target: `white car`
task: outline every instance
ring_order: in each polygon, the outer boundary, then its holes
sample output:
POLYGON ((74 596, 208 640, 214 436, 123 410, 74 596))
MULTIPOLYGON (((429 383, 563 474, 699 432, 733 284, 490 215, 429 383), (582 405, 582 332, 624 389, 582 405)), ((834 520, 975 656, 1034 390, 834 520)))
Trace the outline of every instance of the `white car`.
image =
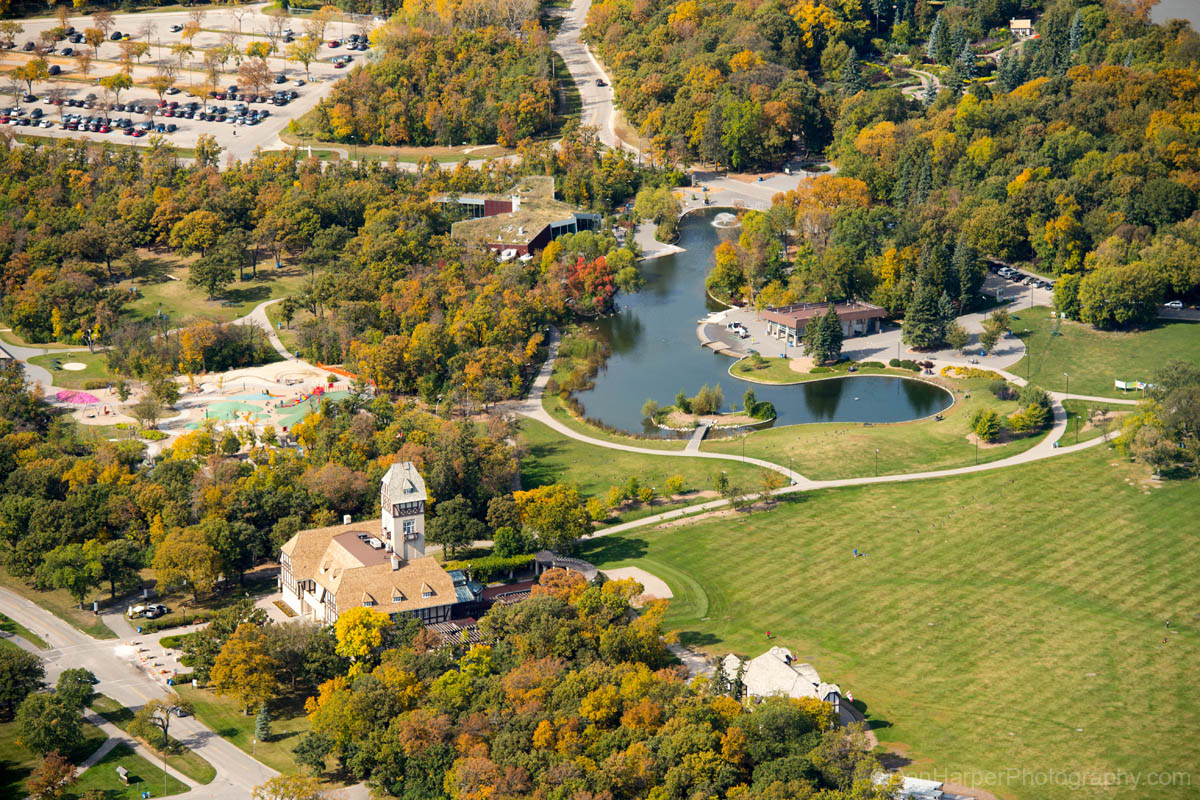
POLYGON ((1176 310, 1182 310, 1184 306, 1183 302, 1179 300, 1173 300, 1164 304, 1164 308, 1176 310))

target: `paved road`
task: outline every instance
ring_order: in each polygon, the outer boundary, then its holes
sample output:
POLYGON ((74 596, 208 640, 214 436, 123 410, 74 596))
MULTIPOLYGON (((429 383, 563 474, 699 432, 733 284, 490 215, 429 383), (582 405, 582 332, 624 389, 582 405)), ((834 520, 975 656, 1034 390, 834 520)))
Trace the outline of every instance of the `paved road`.
MULTIPOLYGON (((136 708, 148 700, 165 695, 167 687, 147 672, 162 652, 156 645, 158 637, 139 638, 118 611, 103 618, 123 638, 110 640, 98 640, 80 631, 26 599, 6 589, 0 589, 0 612, 16 620, 44 638, 51 647, 49 651, 36 651, 45 661, 48 682, 53 683, 64 668, 82 667, 91 670, 99 680, 97 690, 130 707, 136 708), (139 648, 145 648, 149 667, 144 667, 139 658, 139 648)), ((217 769, 217 777, 209 785, 196 787, 184 796, 198 800, 250 797, 253 787, 264 782, 277 773, 254 759, 198 722, 194 717, 178 719, 172 724, 171 733, 211 763, 217 769)), ((149 761, 158 763, 148 752, 149 761)), ((193 783, 178 775, 186 783, 193 783)))
POLYGON ((584 27, 591 0, 574 0, 568 9, 554 11, 562 20, 561 27, 551 43, 551 48, 561 56, 576 84, 582 101, 581 123, 598 128, 600 140, 606 145, 615 148, 619 146, 632 153, 638 153, 637 148, 629 143, 618 139, 615 130, 614 94, 611 79, 586 45, 581 41, 580 36, 584 27))

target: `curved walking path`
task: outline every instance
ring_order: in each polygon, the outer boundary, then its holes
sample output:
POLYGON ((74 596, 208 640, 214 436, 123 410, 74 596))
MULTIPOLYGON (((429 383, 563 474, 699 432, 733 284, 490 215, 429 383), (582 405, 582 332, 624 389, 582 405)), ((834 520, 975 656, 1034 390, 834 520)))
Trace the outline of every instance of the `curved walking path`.
POLYGON ((585 443, 622 451, 656 456, 702 458, 748 463, 778 472, 794 483, 812 483, 801 474, 764 460, 703 452, 653 449, 603 441, 582 434, 561 423, 547 412, 542 405, 542 397, 544 389, 552 374, 554 361, 558 350, 559 336, 557 329, 552 328, 548 348, 548 355, 526 398, 506 405, 505 407, 523 416, 536 420, 569 437, 585 443))
MULTIPOLYGON (((663 450, 639 447, 601 440, 583 434, 561 423, 547 412, 541 402, 544 389, 551 375, 560 337, 557 330, 552 327, 548 347, 548 355, 526 398, 505 405, 509 410, 542 423, 568 437, 591 445, 627 452, 666 457, 703 458, 749 463, 778 472, 789 478, 791 485, 772 491, 773 496, 811 490, 932 479, 990 471, 1082 451, 1108 441, 1106 437, 1095 438, 1075 445, 1057 446, 1067 429, 1067 414, 1061 402, 1068 396, 1057 392, 1047 392, 1052 404, 1053 423, 1042 439, 1030 449, 1001 460, 958 468, 911 473, 832 480, 814 480, 766 460, 690 450, 663 450)), ((720 499, 638 519, 599 530, 585 538, 596 538, 726 507, 731 503, 728 499, 720 499)), ((1096 397, 1071 393, 1070 398, 1125 405, 1136 405, 1139 400, 1096 397)), ((1025 386, 1026 380, 1001 369, 991 368, 1018 386, 1025 386)), ((972 366, 965 361, 945 360, 941 365, 972 366)))
POLYGON ((257 326, 265 332, 271 345, 280 356, 286 360, 296 360, 296 356, 288 351, 283 345, 265 312, 266 307, 282 301, 286 298, 276 298, 259 304, 248 314, 233 321, 233 324, 257 326))
POLYGON ((910 68, 909 72, 915 75, 921 80, 921 84, 917 86, 906 87, 902 90, 902 94, 912 97, 923 96, 932 81, 935 91, 940 92, 941 88, 940 82, 935 75, 927 71, 910 68))

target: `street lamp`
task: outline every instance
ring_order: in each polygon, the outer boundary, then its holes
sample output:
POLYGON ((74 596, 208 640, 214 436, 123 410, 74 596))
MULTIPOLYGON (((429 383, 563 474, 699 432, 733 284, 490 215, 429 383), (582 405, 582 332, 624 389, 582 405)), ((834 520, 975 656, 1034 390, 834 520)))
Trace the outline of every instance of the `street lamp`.
POLYGON ((745 448, 746 434, 742 434, 742 459, 745 463, 745 448))
POLYGON ((1030 351, 1029 340, 1031 336, 1031 330, 1026 328, 1023 332, 1024 335, 1023 340, 1026 350, 1027 372, 1027 384, 1031 379, 1031 361, 1032 357, 1030 351))
POLYGON ((1064 377, 1066 378, 1065 395, 1065 400, 1069 400, 1069 374, 1064 372, 1064 377))
POLYGON ((879 467, 878 463, 879 455, 879 450, 877 447, 875 450, 875 476, 878 477, 879 473, 879 467))
POLYGON ((979 463, 979 435, 977 432, 975 435, 975 464, 978 465, 979 463))

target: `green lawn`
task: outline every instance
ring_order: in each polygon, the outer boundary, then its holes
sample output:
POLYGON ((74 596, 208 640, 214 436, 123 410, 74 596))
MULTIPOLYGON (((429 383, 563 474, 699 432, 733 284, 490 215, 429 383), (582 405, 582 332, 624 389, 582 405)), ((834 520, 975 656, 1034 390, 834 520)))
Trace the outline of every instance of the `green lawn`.
MULTIPOLYGON (((998 460, 1023 452, 1036 444, 1040 436, 1017 438, 1002 444, 977 448, 967 438, 969 416, 978 408, 989 407, 1006 416, 1017 409, 1016 401, 999 401, 987 390, 988 378, 938 381, 955 390, 956 403, 943 413, 944 420, 927 419, 904 423, 867 425, 859 423, 819 423, 771 428, 749 434, 745 442, 745 454, 792 468, 807 477, 822 480, 876 475, 876 453, 878 449, 878 474, 884 475, 963 467, 998 460)), ((734 439, 704 441, 703 451, 741 454, 742 441, 734 439)))
POLYGON ((1107 433, 1110 439, 1119 434, 1123 417, 1136 410, 1135 407, 1122 404, 1077 400, 1066 400, 1063 404, 1067 414, 1067 427, 1062 439, 1064 445, 1079 443, 1103 436, 1107 433), (1095 408, 1105 409, 1112 418, 1106 422, 1097 418, 1096 424, 1090 424, 1090 410, 1095 408))
MULTIPOLYGON (((107 593, 94 592, 88 599, 89 610, 81 610, 77 602, 64 590, 39 591, 18 578, 13 577, 5 569, 0 569, 0 585, 19 594, 85 633, 100 639, 110 639, 117 638, 116 634, 104 624, 100 617, 92 614, 90 610, 91 599, 99 600, 103 609, 108 600, 107 593)), ((50 646, 56 646, 62 643, 50 641, 50 646)))
MULTIPOLYGON (((200 784, 208 784, 215 778, 216 770, 211 764, 193 751, 180 743, 172 737, 177 752, 167 756, 166 763, 180 773, 200 784)), ((124 706, 112 698, 99 693, 93 700, 90 708, 127 733, 134 717, 134 711, 124 706)), ((144 742, 161 758, 162 752, 154 743, 144 742)))
MULTIPOLYGON (((0 797, 9 798, 21 798, 26 796, 25 781, 41 761, 40 754, 33 754, 17 743, 18 734, 16 722, 0 723, 0 797)), ((84 740, 78 752, 71 754, 76 763, 83 761, 103 744, 107 737, 99 728, 85 721, 83 726, 84 740)))
POLYGON ((258 268, 258 278, 246 272, 247 280, 233 282, 210 301, 204 288, 188 286, 189 267, 170 258, 148 255, 149 266, 140 277, 121 282, 118 286, 125 289, 136 287, 141 295, 125 307, 126 312, 139 319, 154 319, 159 309, 165 314, 169 325, 174 327, 195 319, 207 319, 216 322, 228 322, 243 316, 264 301, 296 293, 308 278, 308 274, 291 266, 276 270, 268 254, 263 253, 258 268))
POLYGON ((0 613, 0 630, 7 634, 21 637, 36 647, 43 650, 48 649, 48 646, 42 638, 20 623, 0 613))
POLYGON ((188 786, 164 773, 161 766, 152 764, 134 752, 127 744, 122 743, 117 745, 102 759, 83 773, 71 787, 71 793, 77 797, 90 790, 101 790, 107 800, 134 800, 142 797, 144 792, 150 792, 149 797, 163 797, 188 792, 188 786), (128 771, 130 778, 129 785, 124 784, 115 771, 118 766, 123 767, 128 771))
MULTIPOLYGON (((530 488, 555 482, 575 483, 585 496, 603 498, 610 486, 627 483, 629 476, 637 476, 641 485, 655 487, 661 493, 668 477, 678 474, 685 478, 685 491, 698 492, 711 489, 714 475, 725 470, 733 484, 752 489, 760 486, 764 469, 731 461, 638 454, 605 449, 573 440, 536 421, 523 419, 521 423, 522 437, 530 452, 521 462, 522 487, 530 488)), ((716 498, 696 495, 682 502, 670 503, 663 502, 648 506, 639 504, 615 517, 613 522, 624 522, 716 498)))
POLYGON ((801 373, 791 369, 790 364, 791 359, 771 358, 765 359, 762 365, 755 367, 748 358, 737 361, 730 367, 729 374, 736 378, 765 383, 782 384, 802 383, 814 380, 827 379, 836 375, 848 375, 850 366, 857 366, 855 374, 863 375, 880 374, 912 377, 913 373, 909 370, 861 366, 851 362, 841 362, 833 367, 834 372, 812 373, 801 373))
POLYGON ((282 320, 282 302, 266 307, 266 313, 282 344, 291 352, 296 352, 299 339, 298 328, 302 321, 313 318, 312 314, 306 310, 299 310, 290 323, 280 327, 282 320))
POLYGON ((1144 331, 1108 332, 1095 330, 1088 324, 1050 318, 1051 309, 1037 307, 1014 313, 1010 329, 1025 341, 1029 353, 1008 371, 1053 391, 1068 391, 1081 394, 1111 397, 1137 397, 1138 392, 1124 392, 1114 387, 1114 380, 1151 382, 1157 370, 1172 359, 1200 362, 1200 323, 1162 320, 1144 331), (1051 335, 1057 326, 1060 335, 1051 335))
POLYGON ((86 382, 97 380, 116 380, 115 376, 108 370, 106 354, 102 352, 92 354, 86 351, 78 353, 35 356, 29 362, 42 367, 52 373, 54 386, 69 389, 84 389, 86 382), (77 371, 67 370, 53 367, 56 362, 61 365, 72 362, 85 364, 87 368, 77 371))
POLYGON ((177 687, 181 698, 192 702, 197 720, 261 762, 281 772, 299 772, 300 768, 295 761, 292 751, 303 734, 309 730, 308 721, 300 704, 272 708, 272 727, 273 739, 269 742, 254 742, 255 714, 244 715, 235 701, 227 697, 219 697, 210 691, 185 685, 177 687))
MULTIPOLYGON (((1142 775, 1192 771, 1200 761, 1200 738, 1186 733, 1200 727, 1200 687, 1194 668, 1200 661, 1200 557, 1194 520, 1200 501, 1200 483, 1193 481, 1154 486, 1146 469, 1127 463, 1103 445, 1089 451, 999 471, 903 484, 866 486, 812 493, 768 512, 602 538, 585 543, 582 556, 603 567, 637 565, 661 573, 676 595, 666 621, 688 643, 712 654, 757 654, 773 644, 787 647, 862 703, 883 745, 907 755, 910 775, 934 769, 965 773, 1014 769, 1092 775, 1120 770, 1142 775)), ((981 785, 1004 798, 1195 798, 1194 786, 1070 788, 1019 782, 981 785)))

